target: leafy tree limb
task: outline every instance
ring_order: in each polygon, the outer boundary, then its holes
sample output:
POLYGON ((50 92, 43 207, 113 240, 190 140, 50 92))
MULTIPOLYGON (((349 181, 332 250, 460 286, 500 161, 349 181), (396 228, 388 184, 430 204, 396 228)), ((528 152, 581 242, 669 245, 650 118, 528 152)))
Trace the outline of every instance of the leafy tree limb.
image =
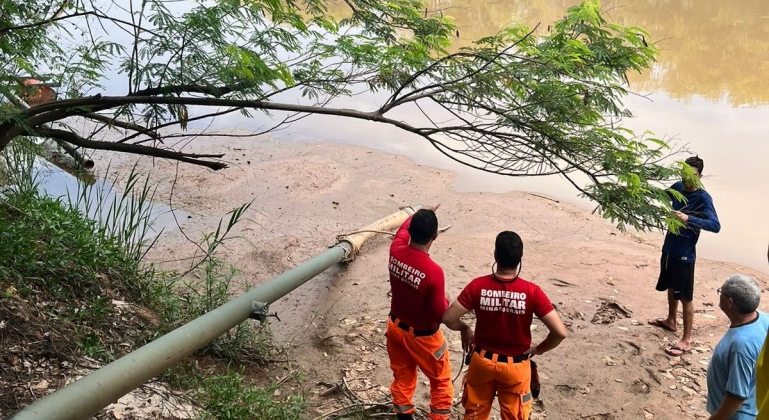
POLYGON ((669 195, 660 183, 680 177, 685 170, 679 162, 667 163, 671 150, 665 141, 635 134, 621 123, 633 115, 621 102, 628 93, 627 72, 640 72, 652 66, 657 52, 643 29, 606 22, 597 0, 589 0, 572 8, 545 33, 518 25, 477 41, 472 47, 449 50, 456 29, 442 13, 429 13, 419 0, 345 0, 350 17, 338 20, 327 12, 325 0, 254 0, 188 4, 185 10, 173 11, 161 0, 95 3, 6 0, 2 4, 0 42, 0 94, 7 96, 22 88, 14 78, 22 73, 55 75, 53 83, 62 86, 59 100, 22 109, 4 106, 0 112, 0 150, 22 135, 48 135, 80 146, 169 158, 217 169, 225 167, 216 156, 190 154, 164 147, 159 129, 178 125, 180 132, 165 135, 184 136, 189 122, 237 111, 247 117, 257 113, 287 112, 293 116, 275 122, 275 128, 308 115, 329 115, 392 125, 428 142, 448 158, 480 170, 506 176, 562 175, 584 196, 596 202, 602 215, 620 226, 644 229, 671 226, 669 195), (97 121, 96 131, 117 126, 129 132, 114 142, 91 140, 89 134, 69 135, 43 126, 72 117, 97 121), (387 95, 382 103, 362 110, 331 106, 334 99, 381 91, 387 95), (115 86, 118 77, 127 81, 125 94, 107 94, 100 84, 115 86), (420 122, 394 117, 396 113, 423 117, 420 122))

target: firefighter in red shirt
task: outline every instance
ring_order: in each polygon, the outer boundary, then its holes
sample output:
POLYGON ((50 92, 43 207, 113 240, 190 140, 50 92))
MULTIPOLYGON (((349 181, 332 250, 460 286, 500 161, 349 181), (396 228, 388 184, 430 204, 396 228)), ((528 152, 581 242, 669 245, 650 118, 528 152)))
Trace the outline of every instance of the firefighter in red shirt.
POLYGON ((453 400, 453 387, 450 376, 450 364, 446 341, 440 327, 441 321, 449 303, 445 289, 443 269, 430 259, 428 252, 438 232, 438 222, 434 211, 437 207, 418 210, 400 227, 391 245, 389 259, 389 268, 392 297, 387 332, 387 348, 394 379, 390 387, 398 420, 411 419, 415 410, 412 399, 417 385, 417 367, 429 378, 431 391, 430 418, 434 420, 449 419, 453 400))
POLYGON ((463 346, 472 356, 465 378, 465 387, 462 398, 466 419, 488 419, 495 393, 498 397, 502 420, 528 420, 532 409, 530 357, 555 349, 567 335, 564 325, 547 296, 538 286, 519 277, 524 244, 518 234, 506 230, 497 236, 494 255, 497 269, 492 268, 492 274, 474 279, 465 288, 444 315, 443 321, 450 329, 462 331, 463 346), (547 338, 535 347, 531 345, 531 326, 534 314, 544 323, 549 331, 547 338), (474 336, 470 327, 459 318, 471 310, 475 311, 476 321, 474 336))

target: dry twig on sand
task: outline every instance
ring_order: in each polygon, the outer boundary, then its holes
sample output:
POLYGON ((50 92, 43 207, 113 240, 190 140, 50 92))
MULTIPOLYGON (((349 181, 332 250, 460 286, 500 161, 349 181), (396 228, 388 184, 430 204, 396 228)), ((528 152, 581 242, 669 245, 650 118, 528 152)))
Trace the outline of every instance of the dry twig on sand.
MULTIPOLYGON (((346 379, 342 378, 340 382, 333 384, 323 384, 330 388, 324 391, 319 395, 326 396, 338 392, 345 396, 351 402, 331 411, 316 417, 312 420, 330 420, 353 414, 360 414, 364 415, 368 418, 377 417, 386 417, 393 416, 394 410, 390 401, 370 401, 364 399, 350 387, 346 379)), ((429 419, 429 415, 424 409, 417 407, 414 415, 414 419, 425 420, 429 419)))

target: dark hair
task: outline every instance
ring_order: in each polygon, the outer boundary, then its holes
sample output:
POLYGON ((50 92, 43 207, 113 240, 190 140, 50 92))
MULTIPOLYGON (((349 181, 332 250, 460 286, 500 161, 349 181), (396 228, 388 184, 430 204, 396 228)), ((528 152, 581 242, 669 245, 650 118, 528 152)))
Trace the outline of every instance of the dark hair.
POLYGON ((693 156, 686 159, 685 163, 694 168, 697 168, 700 175, 703 173, 704 167, 704 161, 700 158, 697 156, 693 156))
POLYGON ((421 245, 425 245, 436 236, 438 228, 438 222, 434 211, 425 209, 419 209, 413 216, 410 225, 408 229, 412 242, 421 245))
POLYGON ((523 245, 522 240, 517 233, 510 231, 503 231, 497 235, 495 243, 495 251, 496 261, 500 269, 513 269, 517 267, 521 261, 523 252, 523 245))

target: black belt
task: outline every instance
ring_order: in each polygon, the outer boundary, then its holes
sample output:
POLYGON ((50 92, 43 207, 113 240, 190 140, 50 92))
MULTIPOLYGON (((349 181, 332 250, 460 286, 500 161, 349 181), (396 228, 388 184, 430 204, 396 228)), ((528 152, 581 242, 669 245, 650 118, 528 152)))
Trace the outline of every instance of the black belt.
MULTIPOLYGON (((513 363, 519 363, 524 361, 529 358, 529 354, 524 354, 516 356, 510 356, 497 354, 497 362, 506 363, 511 359, 513 363)), ((486 359, 493 360, 494 353, 477 348, 475 348, 475 352, 486 359)))
POLYGON ((416 336, 429 336, 434 334, 439 330, 440 324, 429 330, 421 330, 412 328, 397 318, 394 314, 390 314, 390 318, 394 325, 403 330, 412 333, 416 336))

